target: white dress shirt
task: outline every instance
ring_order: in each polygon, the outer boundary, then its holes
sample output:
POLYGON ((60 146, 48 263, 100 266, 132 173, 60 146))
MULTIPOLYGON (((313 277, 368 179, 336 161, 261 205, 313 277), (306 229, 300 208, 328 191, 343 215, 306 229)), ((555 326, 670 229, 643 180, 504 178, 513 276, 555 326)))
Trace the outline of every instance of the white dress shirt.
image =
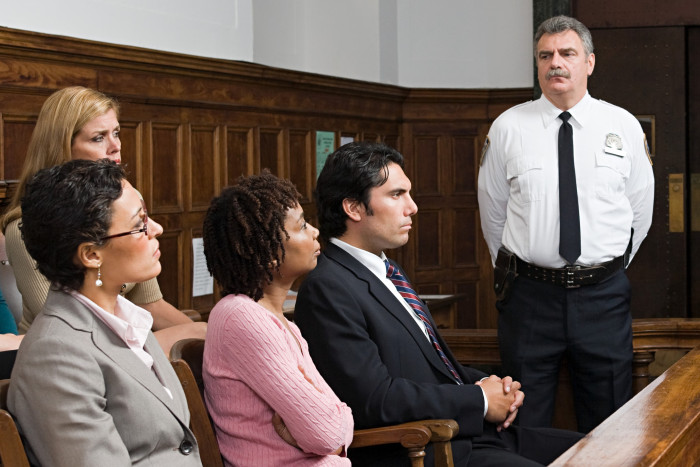
MULTIPOLYGON (((483 232, 494 262, 500 245, 504 246, 523 260, 543 267, 560 268, 567 263, 559 254, 558 134, 562 121, 558 117, 561 111, 543 96, 539 99, 509 109, 495 120, 490 130, 478 177, 478 198, 483 232)), ((587 93, 570 111, 573 130, 574 153, 581 231, 581 254, 575 264, 590 265, 602 263, 623 255, 629 242, 630 232, 634 227, 633 245, 630 258, 636 253, 651 224, 654 189, 653 171, 646 152, 644 134, 636 118, 623 109, 593 98, 587 93), (622 149, 615 149, 610 143, 609 134, 621 142, 622 149)))

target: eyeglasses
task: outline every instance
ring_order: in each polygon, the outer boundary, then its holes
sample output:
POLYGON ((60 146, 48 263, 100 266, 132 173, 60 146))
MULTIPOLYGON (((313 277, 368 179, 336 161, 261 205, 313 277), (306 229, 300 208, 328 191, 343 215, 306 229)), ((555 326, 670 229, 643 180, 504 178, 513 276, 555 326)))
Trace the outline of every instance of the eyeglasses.
POLYGON ((120 233, 107 236, 101 238, 101 240, 105 240, 130 235, 137 234, 143 232, 148 237, 148 217, 145 202, 141 200, 142 207, 144 214, 143 226, 142 228, 120 233))

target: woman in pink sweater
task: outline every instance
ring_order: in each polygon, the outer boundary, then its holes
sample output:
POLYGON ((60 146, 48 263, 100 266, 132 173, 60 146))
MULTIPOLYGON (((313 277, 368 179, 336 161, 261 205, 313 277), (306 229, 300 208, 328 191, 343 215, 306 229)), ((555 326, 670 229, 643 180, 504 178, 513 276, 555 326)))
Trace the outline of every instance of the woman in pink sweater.
POLYGON ((221 288, 223 297, 210 313, 204 354, 203 373, 206 402, 214 422, 221 451, 228 466, 350 466, 346 451, 352 439, 353 421, 350 408, 338 399, 318 372, 309 355, 307 344, 296 325, 283 316, 283 304, 294 281, 314 268, 319 254, 318 230, 306 222, 299 201, 300 195, 290 181, 280 179, 266 171, 262 175, 241 177, 236 185, 225 189, 212 202, 204 221, 203 243, 208 267, 221 288))

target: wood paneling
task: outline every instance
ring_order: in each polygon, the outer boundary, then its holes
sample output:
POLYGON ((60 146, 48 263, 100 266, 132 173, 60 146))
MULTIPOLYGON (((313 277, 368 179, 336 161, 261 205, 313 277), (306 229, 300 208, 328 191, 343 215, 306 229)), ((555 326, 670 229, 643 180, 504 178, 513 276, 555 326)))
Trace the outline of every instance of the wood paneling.
POLYGON ((278 69, 256 64, 204 58, 0 28, 0 157, 0 179, 17 179, 37 114, 48 94, 68 85, 85 85, 119 98, 123 161, 133 184, 142 192, 152 218, 163 225, 165 233, 160 237, 162 272, 158 278, 166 300, 180 308, 195 308, 205 316, 219 295, 192 297, 192 239, 201 235, 202 221, 211 198, 242 175, 254 174, 266 167, 279 176, 291 178, 303 196, 302 206, 311 222, 316 222, 312 197, 316 179, 315 154, 315 131, 334 131, 338 145, 341 135, 364 141, 381 141, 403 152, 419 208, 414 233, 406 247, 387 253, 402 263, 417 289, 424 293, 463 293, 456 309, 436 317, 443 326, 491 326, 496 318, 490 291, 490 265, 481 243, 475 189, 478 152, 489 124, 501 111, 530 98, 532 90, 418 90, 278 69))

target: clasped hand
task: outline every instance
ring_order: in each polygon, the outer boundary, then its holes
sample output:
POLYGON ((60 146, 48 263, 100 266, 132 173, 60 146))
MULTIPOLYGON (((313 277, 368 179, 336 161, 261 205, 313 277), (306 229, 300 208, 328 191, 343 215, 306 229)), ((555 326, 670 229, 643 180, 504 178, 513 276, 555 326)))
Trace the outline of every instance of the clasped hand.
POLYGON ((517 416, 518 409, 523 403, 525 395, 520 389, 521 385, 518 381, 514 381, 510 376, 501 379, 497 375, 492 375, 474 384, 481 386, 485 394, 488 401, 488 407, 485 419, 490 422, 497 424, 497 430, 500 431, 509 427, 517 416))

